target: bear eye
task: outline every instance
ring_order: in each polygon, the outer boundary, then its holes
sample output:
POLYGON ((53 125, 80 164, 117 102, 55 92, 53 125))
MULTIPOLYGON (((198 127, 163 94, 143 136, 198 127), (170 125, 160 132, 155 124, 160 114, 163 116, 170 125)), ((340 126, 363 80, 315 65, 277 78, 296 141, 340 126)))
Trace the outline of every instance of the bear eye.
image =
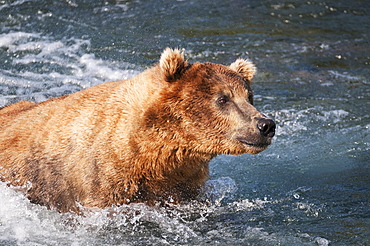
POLYGON ((226 104, 226 103, 230 101, 229 97, 225 95, 221 96, 219 99, 218 97, 217 103, 222 106, 226 104))

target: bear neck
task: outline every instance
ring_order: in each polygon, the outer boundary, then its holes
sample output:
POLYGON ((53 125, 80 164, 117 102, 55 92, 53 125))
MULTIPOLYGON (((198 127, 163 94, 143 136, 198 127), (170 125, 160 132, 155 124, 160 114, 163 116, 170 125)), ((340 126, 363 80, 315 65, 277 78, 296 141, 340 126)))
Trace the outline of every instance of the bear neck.
POLYGON ((179 181, 188 179, 192 176, 197 175, 198 172, 201 172, 208 177, 208 164, 211 159, 217 155, 213 153, 205 153, 196 150, 193 145, 193 141, 187 142, 183 139, 169 139, 168 136, 164 136, 164 134, 141 131, 134 140, 133 138, 128 142, 131 149, 131 153, 134 153, 131 159, 135 161, 141 168, 143 174, 146 178, 161 179, 172 176, 175 174, 180 174, 184 177, 177 177, 173 179, 179 181), (150 133, 151 139, 139 136, 145 136, 150 133))
MULTIPOLYGON (((162 166, 164 169, 177 168, 181 167, 190 163, 194 165, 202 165, 208 163, 212 158, 216 156, 215 154, 201 152, 194 148, 192 144, 188 142, 182 143, 184 140, 162 138, 153 138, 148 141, 148 140, 144 138, 134 142, 130 141, 130 146, 137 158, 141 158, 140 163, 148 163, 149 166, 155 168, 162 166)), ((151 134, 152 136, 156 134, 151 134)))
POLYGON ((201 153, 180 145, 176 145, 172 143, 167 145, 159 144, 146 145, 142 143, 141 149, 136 158, 136 165, 140 165, 140 173, 132 175, 137 177, 138 183, 138 189, 136 193, 136 198, 138 201, 163 200, 173 200, 175 203, 195 198, 198 194, 200 189, 209 177, 209 162, 215 155, 205 153, 201 153))

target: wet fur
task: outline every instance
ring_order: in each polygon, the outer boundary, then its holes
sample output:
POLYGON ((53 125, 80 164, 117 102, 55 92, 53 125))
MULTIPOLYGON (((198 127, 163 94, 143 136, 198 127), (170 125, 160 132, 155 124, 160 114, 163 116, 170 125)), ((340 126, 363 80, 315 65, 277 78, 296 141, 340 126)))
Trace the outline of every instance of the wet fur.
POLYGON ((78 204, 88 207, 103 207, 132 202, 145 202, 151 204, 157 201, 168 200, 179 202, 194 198, 208 177, 208 162, 218 154, 231 154, 258 153, 268 145, 270 140, 262 139, 255 126, 257 117, 264 117, 246 99, 251 94, 250 82, 256 71, 254 66, 251 62, 239 59, 228 67, 210 63, 197 63, 191 64, 185 61, 183 53, 178 50, 165 49, 158 64, 129 80, 105 83, 73 94, 38 103, 23 101, 0 109, 0 178, 11 186, 26 186, 29 199, 34 202, 62 212, 73 211, 79 213, 78 204), (221 107, 216 104, 218 94, 226 92, 238 95, 233 105, 221 107), (259 144, 263 143, 264 147, 247 146, 234 139, 239 135, 259 144))

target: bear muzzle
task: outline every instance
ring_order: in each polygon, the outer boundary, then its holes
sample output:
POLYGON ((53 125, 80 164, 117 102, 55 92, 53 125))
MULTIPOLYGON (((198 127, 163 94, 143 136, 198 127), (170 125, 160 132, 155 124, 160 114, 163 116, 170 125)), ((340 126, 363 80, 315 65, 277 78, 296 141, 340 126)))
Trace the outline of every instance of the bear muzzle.
POLYGON ((255 132, 253 135, 249 134, 241 134, 246 136, 239 136, 235 138, 237 140, 245 146, 247 147, 247 152, 254 154, 258 153, 266 149, 271 143, 271 141, 275 134, 276 126, 275 122, 272 120, 268 118, 256 118, 257 122, 255 126, 256 128, 255 132))

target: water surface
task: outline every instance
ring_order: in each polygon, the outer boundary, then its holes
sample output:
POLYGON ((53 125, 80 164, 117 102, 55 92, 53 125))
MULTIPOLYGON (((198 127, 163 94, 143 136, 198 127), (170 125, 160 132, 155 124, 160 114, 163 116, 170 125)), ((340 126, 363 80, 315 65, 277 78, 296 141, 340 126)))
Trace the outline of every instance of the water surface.
POLYGON ((190 62, 196 61, 229 64, 239 57, 252 59, 260 71, 254 80, 255 104, 258 109, 274 119, 278 125, 276 139, 269 149, 258 155, 220 156, 211 161, 211 176, 203 195, 210 200, 208 204, 196 203, 166 208, 152 208, 139 204, 94 211, 85 217, 48 211, 43 207, 31 203, 21 194, 0 183, 0 245, 248 245, 370 245, 370 111, 370 18, 370 4, 366 1, 285 1, 281 0, 259 1, 255 0, 209 1, 76 1, 24 0, 10 1, 2 0, 0 6, 0 106, 23 100, 41 101, 77 91, 103 82, 130 78, 157 62, 164 47, 183 47, 190 62))

